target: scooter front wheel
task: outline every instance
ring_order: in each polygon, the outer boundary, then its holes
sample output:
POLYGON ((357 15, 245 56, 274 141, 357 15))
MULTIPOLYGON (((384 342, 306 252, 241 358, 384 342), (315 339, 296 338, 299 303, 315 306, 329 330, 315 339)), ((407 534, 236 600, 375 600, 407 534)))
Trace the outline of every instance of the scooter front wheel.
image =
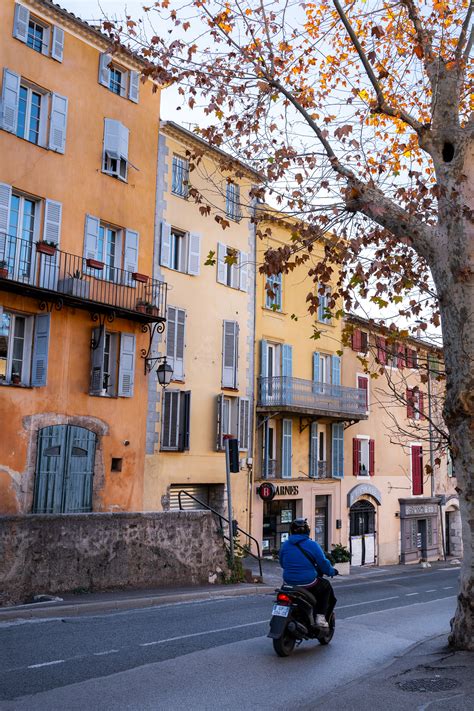
POLYGON ((277 639, 273 639, 273 645, 274 649, 278 656, 282 657, 286 657, 290 656, 294 649, 296 643, 296 639, 289 634, 286 629, 281 636, 277 639))
POLYGON ((335 615, 333 611, 328 622, 329 626, 329 630, 324 632, 318 639, 321 645, 325 645, 329 644, 332 639, 334 635, 335 629, 335 615))

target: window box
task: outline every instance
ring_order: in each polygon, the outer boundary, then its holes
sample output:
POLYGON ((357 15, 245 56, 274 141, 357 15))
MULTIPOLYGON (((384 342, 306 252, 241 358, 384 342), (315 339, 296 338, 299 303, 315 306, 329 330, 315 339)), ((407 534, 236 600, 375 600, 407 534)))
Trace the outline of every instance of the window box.
POLYGON ((146 302, 142 302, 138 301, 135 308, 136 311, 141 313, 145 314, 147 310, 147 306, 146 302))
POLYGON ((95 259, 89 258, 86 259, 86 264, 88 268, 99 270, 103 270, 104 266, 104 262, 95 259))
POLYGON ((147 283, 149 279, 148 275, 146 275, 136 272, 132 272, 132 277, 135 281, 143 283, 147 283))
POLYGON ((51 256, 55 255, 57 250, 57 246, 55 244, 51 244, 44 241, 38 241, 36 244, 36 248, 37 252, 43 254, 51 256))
POLYGON ((62 293, 85 299, 89 299, 90 287, 90 282, 89 282, 78 277, 69 277, 58 281, 58 291, 62 293))

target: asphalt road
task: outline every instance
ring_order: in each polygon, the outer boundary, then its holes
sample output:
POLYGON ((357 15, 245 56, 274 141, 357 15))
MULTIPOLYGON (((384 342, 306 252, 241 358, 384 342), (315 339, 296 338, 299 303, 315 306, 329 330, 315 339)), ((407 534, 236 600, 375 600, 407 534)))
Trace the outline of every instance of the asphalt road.
POLYGON ((359 581, 335 580, 335 588, 338 599, 336 635, 329 647, 322 647, 316 642, 304 642, 291 658, 282 660, 276 657, 266 636, 273 595, 255 595, 157 607, 93 616, 0 624, 0 709, 68 710, 83 709, 209 709, 284 708, 299 695, 302 702, 313 694, 346 682, 389 660, 415 642, 449 630, 449 620, 454 611, 459 569, 409 569, 406 574, 376 576, 359 581))

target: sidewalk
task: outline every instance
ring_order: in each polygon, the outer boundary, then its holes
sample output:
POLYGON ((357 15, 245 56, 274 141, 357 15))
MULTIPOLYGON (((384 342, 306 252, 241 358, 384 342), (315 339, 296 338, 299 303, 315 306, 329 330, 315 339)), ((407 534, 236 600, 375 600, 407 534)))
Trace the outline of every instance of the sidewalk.
POLYGON ((382 709, 386 711, 401 711, 410 708, 419 711, 471 711, 474 707, 474 653, 451 650, 447 645, 446 635, 439 635, 414 645, 377 673, 361 677, 331 693, 318 698, 317 703, 312 703, 302 707, 302 711, 311 711, 323 708, 327 711, 365 711, 369 709, 382 709))

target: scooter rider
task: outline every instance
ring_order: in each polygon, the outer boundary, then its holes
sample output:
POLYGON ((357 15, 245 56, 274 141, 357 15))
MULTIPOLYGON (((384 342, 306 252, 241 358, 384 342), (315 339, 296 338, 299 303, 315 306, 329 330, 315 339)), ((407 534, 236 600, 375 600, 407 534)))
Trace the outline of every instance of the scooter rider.
POLYGON ((306 519, 297 517, 291 524, 290 529, 291 536, 282 545, 279 555, 280 564, 283 569, 283 579, 286 584, 304 587, 314 595, 317 602, 315 610, 316 614, 316 625, 322 628, 329 628, 326 616, 329 610, 333 610, 336 603, 336 599, 331 584, 322 577, 324 573, 331 578, 339 574, 326 557, 320 545, 309 537, 310 529, 306 519))

